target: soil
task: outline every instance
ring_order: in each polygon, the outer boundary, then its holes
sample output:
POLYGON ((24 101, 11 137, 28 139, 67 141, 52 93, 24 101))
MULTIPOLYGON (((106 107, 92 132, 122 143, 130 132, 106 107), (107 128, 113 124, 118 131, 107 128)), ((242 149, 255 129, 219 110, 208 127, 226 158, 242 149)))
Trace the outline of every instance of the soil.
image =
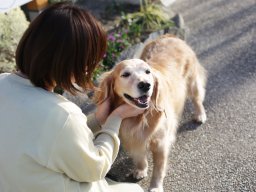
POLYGON ((120 20, 123 13, 131 13, 135 11, 138 11, 140 7, 137 5, 126 3, 118 3, 114 1, 106 0, 96 0, 92 1, 88 0, 85 0, 78 3, 84 7, 88 10, 102 23, 106 30, 106 31, 110 31, 111 30, 117 26, 120 20))

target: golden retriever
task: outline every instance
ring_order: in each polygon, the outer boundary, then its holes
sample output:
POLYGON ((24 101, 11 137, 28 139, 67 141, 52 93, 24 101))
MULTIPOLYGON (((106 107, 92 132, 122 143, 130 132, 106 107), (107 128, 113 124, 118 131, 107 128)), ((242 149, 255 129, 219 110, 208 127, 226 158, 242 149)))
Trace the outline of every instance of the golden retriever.
POLYGON ((139 108, 146 109, 142 115, 125 119, 122 122, 120 130, 120 137, 122 144, 134 160, 136 169, 132 174, 137 180, 147 176, 148 163, 147 160, 147 152, 150 150, 153 156, 153 173, 150 185, 149 191, 154 192, 163 192, 163 180, 165 176, 167 160, 170 147, 175 141, 178 124, 187 96, 190 96, 195 107, 195 119, 203 124, 206 120, 206 115, 203 103, 205 95, 206 73, 205 69, 200 65, 195 54, 189 46, 182 40, 170 35, 165 35, 147 44, 144 48, 141 55, 141 59, 135 59, 125 60, 116 65, 112 70, 104 74, 99 85, 99 90, 95 92, 94 98, 97 104, 103 102, 105 99, 110 98, 113 109, 125 102, 135 107, 139 108))

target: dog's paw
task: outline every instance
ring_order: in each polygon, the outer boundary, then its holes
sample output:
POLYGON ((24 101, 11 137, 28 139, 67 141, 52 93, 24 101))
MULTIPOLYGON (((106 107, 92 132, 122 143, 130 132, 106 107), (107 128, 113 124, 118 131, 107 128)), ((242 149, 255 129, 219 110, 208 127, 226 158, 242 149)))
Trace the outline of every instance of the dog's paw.
POLYGON ((195 114, 194 117, 195 121, 199 123, 205 123, 207 119, 206 113, 202 113, 198 114, 195 114))
POLYGON ((156 188, 151 188, 150 187, 149 192, 164 192, 163 187, 160 187, 156 188))
POLYGON ((133 176, 134 178, 139 180, 144 178, 147 177, 147 169, 142 170, 140 169, 136 169, 135 171, 134 169, 133 176))

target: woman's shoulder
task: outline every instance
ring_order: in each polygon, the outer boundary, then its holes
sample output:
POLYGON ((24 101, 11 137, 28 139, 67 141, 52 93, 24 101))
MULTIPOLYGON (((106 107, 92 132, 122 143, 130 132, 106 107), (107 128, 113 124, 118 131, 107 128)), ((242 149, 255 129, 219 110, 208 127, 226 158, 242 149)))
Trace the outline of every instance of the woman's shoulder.
POLYGON ((58 95, 60 101, 61 99, 61 102, 59 102, 58 106, 62 108, 69 113, 73 113, 77 114, 75 113, 81 114, 82 112, 81 108, 74 103, 63 96, 62 95, 58 95))
POLYGON ((68 118, 71 114, 80 116, 83 115, 81 108, 80 108, 75 104, 67 99, 63 96, 59 94, 52 92, 47 91, 40 88, 35 88, 30 91, 29 92, 29 100, 27 103, 31 108, 39 110, 40 112, 33 110, 35 114, 35 115, 44 113, 48 118, 53 119, 54 119, 55 122, 58 118, 62 121, 68 118))
POLYGON ((82 111, 80 107, 79 107, 74 103, 69 100, 63 96, 59 94, 55 93, 51 93, 46 95, 42 98, 42 102, 41 105, 43 105, 47 106, 47 108, 52 110, 53 111, 58 114, 59 113, 65 113, 67 116, 71 114, 77 114, 81 115, 82 113, 82 111))

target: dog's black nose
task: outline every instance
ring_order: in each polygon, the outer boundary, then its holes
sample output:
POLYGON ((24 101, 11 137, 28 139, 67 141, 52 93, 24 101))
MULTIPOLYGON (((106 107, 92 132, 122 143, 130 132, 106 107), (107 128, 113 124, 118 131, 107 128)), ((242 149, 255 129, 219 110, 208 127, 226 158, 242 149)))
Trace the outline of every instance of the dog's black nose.
POLYGON ((150 86, 150 83, 144 82, 139 82, 137 88, 138 86, 138 89, 144 92, 148 92, 150 88, 151 84, 150 86))

